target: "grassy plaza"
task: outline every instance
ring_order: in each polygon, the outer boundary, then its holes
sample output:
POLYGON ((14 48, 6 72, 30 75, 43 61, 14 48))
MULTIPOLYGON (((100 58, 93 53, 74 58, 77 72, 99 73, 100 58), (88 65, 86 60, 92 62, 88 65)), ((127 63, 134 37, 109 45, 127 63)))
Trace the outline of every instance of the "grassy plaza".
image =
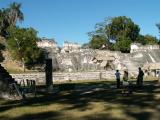
MULTIPOLYGON (((55 93, 50 93, 46 94, 45 92, 38 92, 36 97, 30 97, 23 101, 21 100, 11 100, 7 101, 3 100, 0 101, 0 119, 3 120, 98 120, 155 120, 159 120, 160 116, 159 114, 160 110, 160 85, 158 80, 148 80, 144 82, 144 88, 133 88, 133 94, 125 95, 127 94, 122 94, 122 89, 116 89, 115 86, 116 83, 112 81, 99 81, 74 83, 66 84, 73 87, 74 84, 74 89, 66 89, 61 90, 62 86, 65 86, 65 84, 55 84, 53 88, 59 88, 59 91, 55 93)), ((44 86, 38 86, 37 91, 44 88, 44 86)))

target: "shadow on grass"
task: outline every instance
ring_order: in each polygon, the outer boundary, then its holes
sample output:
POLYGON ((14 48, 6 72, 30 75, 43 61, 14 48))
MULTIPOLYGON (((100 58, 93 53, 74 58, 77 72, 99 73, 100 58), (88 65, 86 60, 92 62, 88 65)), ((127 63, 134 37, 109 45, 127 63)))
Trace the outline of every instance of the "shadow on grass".
MULTIPOLYGON (((138 120, 150 120, 152 115, 151 114, 150 112, 145 112, 135 113, 127 112, 127 114, 137 119, 138 120)), ((154 118, 154 120, 158 120, 160 118, 154 118)))
MULTIPOLYGON (((84 83, 76 84, 74 90, 65 90, 55 94, 39 94, 38 97, 32 98, 30 98, 25 101, 7 101, 0 106, 0 112, 3 112, 13 108, 13 107, 36 106, 40 106, 54 104, 52 103, 68 104, 73 105, 70 107, 64 108, 68 110, 76 109, 83 110, 87 109, 86 107, 88 106, 90 102, 105 102, 115 104, 120 104, 127 107, 130 106, 137 107, 137 106, 143 109, 148 108, 153 109, 157 109, 156 106, 160 104, 158 100, 156 100, 154 95, 155 93, 159 93, 159 86, 157 86, 157 81, 146 81, 144 87, 140 89, 138 88, 133 88, 133 94, 127 96, 122 94, 120 89, 115 89, 114 87, 110 87, 115 83, 111 82, 98 82, 84 83)), ((150 113, 145 112, 139 113, 133 113, 133 112, 126 109, 125 113, 139 120, 141 120, 143 117, 145 120, 149 120, 150 113)), ((46 112, 46 113, 27 115, 29 114, 27 114, 15 119, 18 120, 22 119, 24 120, 37 118, 37 115, 42 115, 39 120, 45 116, 51 116, 55 114, 51 112, 46 112), (28 117, 30 116, 31 118, 28 117)), ((118 119, 110 117, 110 116, 97 115, 97 119, 101 119, 118 120, 118 119)), ((90 116, 86 116, 85 120, 86 119, 93 120, 91 119, 96 120, 96 119, 90 116)))
MULTIPOLYGON (((86 116, 82 119, 87 120, 125 120, 123 119, 127 120, 130 120, 130 118, 118 118, 115 116, 113 116, 109 114, 97 114, 93 116, 86 116)), ((131 115, 137 120, 149 120, 151 115, 149 112, 141 112, 143 113, 136 114, 132 115, 134 114, 131 115)), ((159 119, 155 119, 153 120, 157 120, 159 119)))
POLYGON ((57 112, 48 111, 48 112, 39 113, 33 114, 26 114, 19 117, 14 118, 3 116, 0 117, 0 120, 11 120, 9 119, 16 120, 56 120, 59 118, 57 117, 61 115, 57 112))

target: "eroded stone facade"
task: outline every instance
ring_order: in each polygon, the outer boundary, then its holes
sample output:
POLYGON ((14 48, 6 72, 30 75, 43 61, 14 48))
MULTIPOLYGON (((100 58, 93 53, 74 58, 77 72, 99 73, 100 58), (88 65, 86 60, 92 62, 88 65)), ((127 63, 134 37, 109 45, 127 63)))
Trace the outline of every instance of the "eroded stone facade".
POLYGON ((50 56, 53 60, 53 69, 60 72, 73 72, 92 71, 105 70, 105 71, 118 69, 119 70, 127 70, 133 74, 133 75, 137 73, 138 69, 138 67, 143 67, 144 64, 151 63, 155 63, 160 62, 160 50, 158 45, 147 45, 145 46, 135 43, 131 45, 131 52, 127 54, 126 53, 122 53, 118 51, 100 50, 87 49, 83 49, 77 44, 69 42, 65 42, 64 45, 59 52, 52 52, 55 50, 50 49, 49 54, 50 52, 50 56))

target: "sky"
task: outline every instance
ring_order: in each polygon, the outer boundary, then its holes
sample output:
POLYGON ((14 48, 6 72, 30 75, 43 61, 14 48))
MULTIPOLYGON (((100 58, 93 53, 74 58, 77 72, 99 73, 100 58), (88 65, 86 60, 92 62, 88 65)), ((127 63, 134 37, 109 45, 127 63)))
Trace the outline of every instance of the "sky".
POLYGON ((158 30, 155 24, 160 22, 160 0, 0 0, 0 9, 8 7, 10 3, 14 2, 21 3, 22 7, 21 9, 24 15, 24 21, 17 24, 21 27, 32 27, 38 31, 38 37, 54 38, 60 47, 63 45, 64 41, 74 42, 82 44, 89 42, 89 38, 87 33, 95 30, 94 28, 96 23, 103 22, 105 18, 111 17, 122 16, 126 16, 132 19, 133 22, 139 26, 141 30, 140 33, 144 35, 147 34, 153 35, 159 39, 160 38, 158 30))

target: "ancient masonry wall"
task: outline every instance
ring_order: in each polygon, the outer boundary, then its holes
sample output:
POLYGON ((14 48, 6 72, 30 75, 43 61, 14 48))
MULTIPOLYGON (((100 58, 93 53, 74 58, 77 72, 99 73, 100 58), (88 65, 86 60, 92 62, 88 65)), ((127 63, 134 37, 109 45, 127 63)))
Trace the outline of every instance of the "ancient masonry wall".
MULTIPOLYGON (((76 72, 70 73, 72 72, 58 73, 59 72, 53 73, 53 82, 56 81, 62 82, 65 81, 69 81, 84 80, 98 80, 109 79, 113 79, 114 77, 114 75, 115 71, 99 71, 95 72, 76 72)), ((45 84, 45 73, 28 73, 24 74, 11 74, 13 78, 15 78, 16 81, 19 82, 24 79, 36 80, 36 83, 39 84, 45 84)))

